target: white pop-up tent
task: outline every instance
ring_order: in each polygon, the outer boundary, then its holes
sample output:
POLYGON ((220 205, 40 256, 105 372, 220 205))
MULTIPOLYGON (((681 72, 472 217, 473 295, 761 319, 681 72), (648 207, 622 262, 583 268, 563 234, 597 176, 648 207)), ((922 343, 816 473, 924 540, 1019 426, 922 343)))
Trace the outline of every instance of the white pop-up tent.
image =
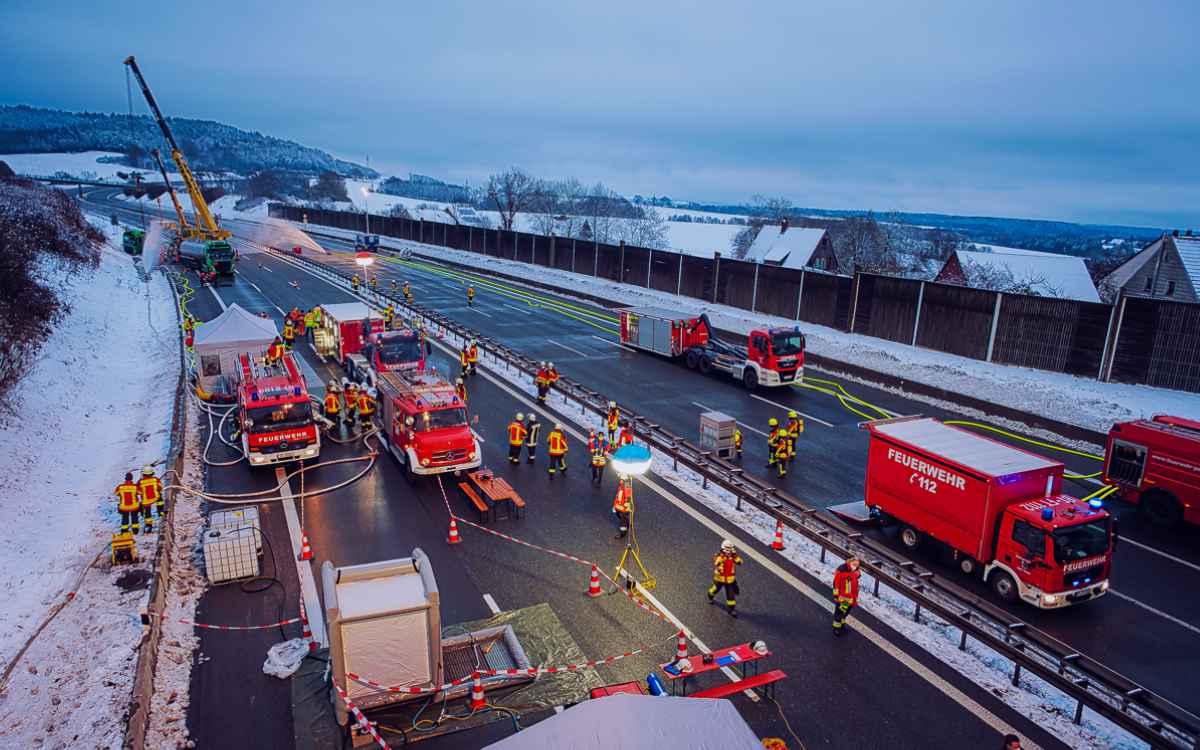
POLYGON ((212 394, 231 394, 237 358, 242 352, 262 353, 279 334, 273 322, 250 313, 235 303, 230 305, 221 315, 196 327, 193 345, 198 388, 202 392, 212 394))
POLYGON ((723 750, 762 750, 761 743, 730 701, 675 697, 661 697, 618 694, 584 701, 502 740, 487 746, 487 750, 609 750, 614 747, 623 750, 662 750, 666 748, 681 748, 723 750))

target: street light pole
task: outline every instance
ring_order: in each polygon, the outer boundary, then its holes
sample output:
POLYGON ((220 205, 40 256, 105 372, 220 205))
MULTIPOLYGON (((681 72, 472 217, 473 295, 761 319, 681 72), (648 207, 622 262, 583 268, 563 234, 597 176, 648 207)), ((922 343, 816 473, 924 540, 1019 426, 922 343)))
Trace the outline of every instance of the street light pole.
POLYGON ((364 197, 364 213, 366 229, 366 234, 370 236, 369 217, 369 193, 368 189, 365 185, 360 188, 364 197))

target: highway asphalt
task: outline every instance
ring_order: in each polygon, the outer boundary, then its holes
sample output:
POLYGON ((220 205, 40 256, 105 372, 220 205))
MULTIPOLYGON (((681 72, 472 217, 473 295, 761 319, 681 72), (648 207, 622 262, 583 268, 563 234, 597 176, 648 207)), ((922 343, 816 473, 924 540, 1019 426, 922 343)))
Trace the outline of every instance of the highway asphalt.
MULTIPOLYGON (((917 737, 930 746, 986 746, 997 742, 997 731, 949 699, 946 694, 864 640, 829 643, 827 616, 778 578, 749 560, 743 573, 743 617, 735 622, 700 598, 718 537, 651 491, 639 493, 639 532, 648 564, 661 581, 655 595, 712 647, 760 637, 773 646, 771 665, 791 674, 778 693, 784 711, 809 747, 885 746, 891 737, 917 737), (853 709, 852 729, 836 719, 853 709), (897 690, 910 699, 897 708, 897 690)), ((749 396, 738 385, 616 346, 610 310, 503 283, 490 288, 478 283, 476 304, 468 308, 458 272, 425 264, 381 262, 380 279, 411 279, 418 300, 535 358, 552 359, 561 371, 683 434, 696 434, 699 411, 712 408, 735 416, 745 423, 747 471, 762 471, 765 420, 793 407, 810 416, 797 467, 780 485, 813 505, 827 506, 860 497, 866 443, 856 415, 825 394, 774 389, 749 396)), ((306 525, 318 557, 344 564, 404 555, 418 544, 431 554, 445 596, 444 623, 485 616, 484 592, 508 609, 548 600, 589 655, 599 656, 672 633, 615 595, 596 602, 581 597, 587 570, 570 569, 526 550, 465 529, 466 543, 453 549, 444 545, 445 507, 435 482, 406 485, 389 456, 384 456, 371 476, 347 489, 303 503, 306 525)), ((1019 605, 1012 611, 1195 711, 1195 659, 1185 656, 1196 643, 1200 606, 1188 595, 1200 567, 1193 537, 1141 527, 1139 516, 1117 507, 1127 541, 1118 549, 1112 584, 1143 604, 1112 596, 1086 606, 1047 614, 1019 605)), ((480 416, 486 462, 506 474, 531 504, 527 518, 508 524, 523 538, 612 564, 620 551, 607 516, 613 481, 596 491, 586 481, 581 445, 572 440, 574 474, 551 482, 537 465, 509 468, 502 460, 503 425, 523 404, 504 388, 478 377, 471 385, 471 409, 480 416)), ((206 634, 189 721, 195 735, 217 742, 257 731, 264 747, 277 746, 279 727, 270 722, 220 724, 230 707, 279 698, 276 682, 257 669, 274 633, 232 645, 230 633, 206 634)), ((216 290, 222 301, 280 317, 278 309, 349 300, 348 295, 263 255, 247 254, 235 285, 216 290)), ((1056 741, 925 653, 891 633, 899 650, 1046 748, 1056 741)), ((201 604, 204 616, 255 619, 278 605, 278 588, 255 595, 214 588, 201 604)), ((875 388, 845 384, 857 397, 894 413, 961 417, 875 388)), ((265 481, 243 466, 210 471, 209 485, 240 492, 265 481)), ((783 733, 773 708, 735 699, 758 731, 783 733)), ((647 656, 602 669, 606 681, 643 678, 656 660, 647 656)), ((264 506, 268 533, 288 557, 286 533, 270 506, 264 506)), ((201 290, 191 308, 203 320, 220 312, 216 296, 201 290)), ((316 471, 305 480, 310 487, 335 482, 339 470, 316 471)), ((1083 473, 1096 470, 1096 462, 1066 456, 1068 466, 1083 473)), ((323 378, 331 371, 301 348, 313 371, 323 378)), ((295 601, 295 569, 279 576, 295 601)), ((352 452, 355 448, 329 445, 322 458, 352 452)), ((795 575, 820 591, 829 586, 793 569, 795 575)), ((440 368, 454 372, 453 363, 439 352, 440 368)), ((470 514, 449 486, 458 513, 470 514)), ((875 630, 891 634, 887 628, 864 617, 875 630)), ((321 259, 349 264, 347 255, 321 259)), ((1085 495, 1092 485, 1080 484, 1074 491, 1085 495)))

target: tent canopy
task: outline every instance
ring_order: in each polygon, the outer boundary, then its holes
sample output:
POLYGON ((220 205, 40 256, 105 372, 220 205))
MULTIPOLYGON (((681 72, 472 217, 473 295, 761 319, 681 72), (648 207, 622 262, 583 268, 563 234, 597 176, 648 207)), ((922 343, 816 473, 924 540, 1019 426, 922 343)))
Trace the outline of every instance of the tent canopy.
POLYGON ((236 348, 245 343, 248 348, 268 344, 279 334, 272 320, 257 317, 235 303, 229 306, 222 314, 198 327, 195 336, 194 346, 219 349, 236 348))
POLYGON ((672 748, 727 750, 762 750, 761 743, 730 701, 674 697, 659 697, 618 694, 585 701, 500 741, 487 746, 488 750, 609 750, 614 747, 623 750, 664 750, 672 748))

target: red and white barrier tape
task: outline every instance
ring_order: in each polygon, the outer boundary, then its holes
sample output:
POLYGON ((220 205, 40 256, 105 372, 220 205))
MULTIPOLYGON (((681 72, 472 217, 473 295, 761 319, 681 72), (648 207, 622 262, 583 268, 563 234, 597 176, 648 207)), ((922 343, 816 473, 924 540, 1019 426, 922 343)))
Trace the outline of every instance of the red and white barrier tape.
POLYGON ((296 617, 269 624, 240 626, 236 625, 219 625, 200 623, 181 618, 175 619, 166 617, 160 613, 152 612, 146 612, 142 614, 143 621, 155 616, 165 621, 177 622, 181 624, 190 625, 196 628, 229 631, 248 631, 269 629, 300 622, 302 618, 296 617))
POLYGON ((376 729, 367 719, 356 704, 351 701, 345 691, 334 682, 333 685, 338 694, 354 717, 359 726, 370 735, 383 750, 391 750, 389 746, 376 729))

